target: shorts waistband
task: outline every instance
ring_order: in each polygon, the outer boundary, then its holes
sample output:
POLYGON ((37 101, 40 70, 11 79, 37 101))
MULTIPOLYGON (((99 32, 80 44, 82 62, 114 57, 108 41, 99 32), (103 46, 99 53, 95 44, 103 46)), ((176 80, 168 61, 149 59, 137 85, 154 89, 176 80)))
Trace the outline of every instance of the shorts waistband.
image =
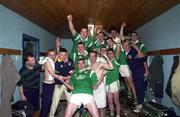
POLYGON ((46 80, 42 81, 47 84, 54 84, 56 82, 53 80, 47 80, 49 81, 46 80))

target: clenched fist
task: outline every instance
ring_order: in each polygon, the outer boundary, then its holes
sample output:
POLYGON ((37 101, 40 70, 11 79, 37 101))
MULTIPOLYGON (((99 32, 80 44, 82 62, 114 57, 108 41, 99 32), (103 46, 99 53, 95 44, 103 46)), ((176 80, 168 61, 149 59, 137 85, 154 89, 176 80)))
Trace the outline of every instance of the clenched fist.
POLYGON ((68 15, 67 17, 68 21, 72 21, 72 15, 68 15))

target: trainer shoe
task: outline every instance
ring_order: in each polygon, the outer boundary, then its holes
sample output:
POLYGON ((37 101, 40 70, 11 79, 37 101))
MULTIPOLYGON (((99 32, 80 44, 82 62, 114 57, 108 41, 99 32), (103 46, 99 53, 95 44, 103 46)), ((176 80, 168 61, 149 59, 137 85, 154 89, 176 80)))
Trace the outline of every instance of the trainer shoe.
POLYGON ((142 107, 142 104, 138 104, 140 105, 136 105, 135 109, 133 110, 135 113, 139 113, 142 109, 143 105, 142 107))

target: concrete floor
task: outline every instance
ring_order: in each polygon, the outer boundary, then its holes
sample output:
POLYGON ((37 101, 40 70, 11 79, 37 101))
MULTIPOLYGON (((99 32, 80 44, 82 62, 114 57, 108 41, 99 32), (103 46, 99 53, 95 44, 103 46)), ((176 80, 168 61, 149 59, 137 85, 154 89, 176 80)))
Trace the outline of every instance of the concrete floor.
MULTIPOLYGON (((134 114, 132 110, 128 109, 124 106, 121 104, 121 108, 122 112, 121 113, 121 117, 136 117, 137 115, 135 113, 134 114)), ((61 101, 61 109, 57 116, 54 117, 64 117, 65 112, 66 110, 67 102, 65 101, 61 101)), ((107 107, 106 111, 106 115, 108 115, 105 117, 109 117, 109 111, 107 107)), ((73 117, 80 117, 78 113, 73 117)))

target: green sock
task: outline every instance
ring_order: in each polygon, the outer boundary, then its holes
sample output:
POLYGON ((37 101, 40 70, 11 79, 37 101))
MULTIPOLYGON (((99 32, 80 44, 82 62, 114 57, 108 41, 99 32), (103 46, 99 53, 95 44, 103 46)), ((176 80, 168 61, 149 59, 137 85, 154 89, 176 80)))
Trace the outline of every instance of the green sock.
POLYGON ((132 97, 132 96, 131 92, 128 92, 128 97, 132 97))
POLYGON ((81 117, 86 117, 87 115, 87 113, 85 112, 83 112, 81 117))
POLYGON ((134 97, 134 105, 137 105, 138 103, 137 97, 134 97))
POLYGON ((110 112, 110 117, 115 117, 115 116, 114 112, 110 112))

